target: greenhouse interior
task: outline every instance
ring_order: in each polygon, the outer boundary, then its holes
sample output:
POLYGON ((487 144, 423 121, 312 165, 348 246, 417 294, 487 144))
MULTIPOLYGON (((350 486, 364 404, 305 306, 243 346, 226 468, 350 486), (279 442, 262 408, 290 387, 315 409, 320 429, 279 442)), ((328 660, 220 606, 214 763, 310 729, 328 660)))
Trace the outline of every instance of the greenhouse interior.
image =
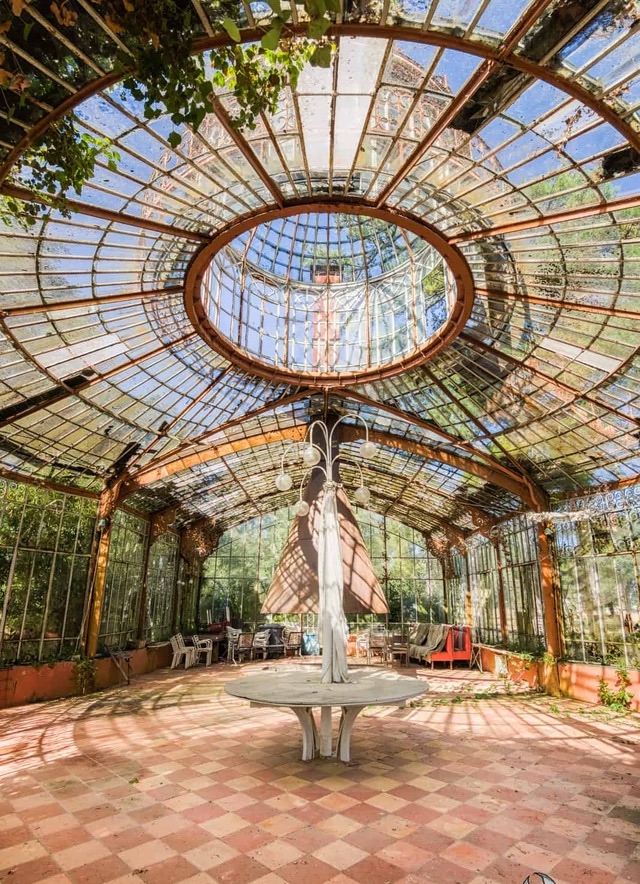
POLYGON ((87 884, 147 882, 501 884, 619 884, 640 880, 640 94, 638 0, 61 0, 0 0, 0 881, 87 884), (286 679, 318 679, 325 700, 292 701, 286 679), (408 692, 396 701, 354 699, 366 679, 408 692), (324 677, 339 655, 352 675, 324 677), (242 694, 252 679, 266 685, 264 696, 242 694))

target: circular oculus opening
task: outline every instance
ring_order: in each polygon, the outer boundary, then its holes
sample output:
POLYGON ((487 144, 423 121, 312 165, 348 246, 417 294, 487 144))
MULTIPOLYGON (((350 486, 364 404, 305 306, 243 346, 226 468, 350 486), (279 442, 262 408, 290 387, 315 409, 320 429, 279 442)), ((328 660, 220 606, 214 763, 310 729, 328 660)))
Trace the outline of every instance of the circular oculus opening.
POLYGON ((386 211, 342 206, 338 208, 273 211, 232 226, 197 254, 187 275, 185 306, 198 331, 214 349, 253 373, 275 379, 328 386, 395 374, 421 362, 455 338, 469 315, 472 299, 471 273, 462 255, 430 227, 386 211))

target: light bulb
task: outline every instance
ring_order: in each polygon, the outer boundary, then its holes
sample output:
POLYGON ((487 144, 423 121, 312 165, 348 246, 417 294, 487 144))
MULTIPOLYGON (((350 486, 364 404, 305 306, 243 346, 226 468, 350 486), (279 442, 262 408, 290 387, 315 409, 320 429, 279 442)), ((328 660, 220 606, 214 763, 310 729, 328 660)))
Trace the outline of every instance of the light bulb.
POLYGON ((301 499, 297 503, 295 511, 298 517, 304 517, 308 514, 310 509, 309 505, 306 501, 301 499))
POLYGON ((375 443, 369 440, 364 440, 361 444, 359 448, 359 453, 362 458, 366 459, 370 459, 374 458, 377 452, 377 447, 375 443))
POLYGON ((357 503, 363 506, 367 506, 370 500, 370 493, 369 489, 362 485, 355 490, 354 494, 354 498, 357 503))
POLYGON ((312 467, 317 465, 321 458, 320 452, 312 445, 308 445, 303 449, 302 458, 303 464, 307 467, 312 467))
POLYGON ((288 475, 283 472, 277 476, 275 484, 277 489, 282 492, 285 492, 291 489, 293 483, 292 478, 288 475))

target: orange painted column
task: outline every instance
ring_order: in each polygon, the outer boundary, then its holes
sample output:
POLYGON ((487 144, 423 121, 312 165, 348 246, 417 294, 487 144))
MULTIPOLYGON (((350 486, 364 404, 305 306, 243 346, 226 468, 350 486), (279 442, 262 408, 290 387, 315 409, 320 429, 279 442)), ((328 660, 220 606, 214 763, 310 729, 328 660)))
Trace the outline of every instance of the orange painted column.
POLYGON ((91 579, 91 593, 89 601, 88 625, 85 639, 83 643, 86 657, 93 657, 97 655, 99 634, 104 599, 106 587, 106 578, 112 530, 112 518, 121 496, 122 479, 119 479, 101 493, 97 517, 97 529, 93 547, 90 567, 91 579))
POLYGON ((538 526, 538 539, 540 555, 540 566, 541 584, 547 652, 553 659, 548 662, 543 661, 540 665, 540 682, 547 692, 557 696, 561 695, 557 659, 562 656, 564 650, 560 616, 560 602, 555 574, 553 555, 553 544, 546 530, 550 527, 548 523, 540 522, 538 526))
POLYGON ((560 623, 560 606, 555 578, 553 558, 553 547, 549 537, 546 532, 547 523, 538 523, 538 540, 540 552, 540 562, 541 584, 547 651, 557 658, 563 654, 563 644, 560 623))
POLYGON ((86 646, 86 657, 94 657, 97 653, 99 632, 106 585, 106 578, 111 538, 111 519, 101 532, 98 544, 94 574, 93 587, 86 646))

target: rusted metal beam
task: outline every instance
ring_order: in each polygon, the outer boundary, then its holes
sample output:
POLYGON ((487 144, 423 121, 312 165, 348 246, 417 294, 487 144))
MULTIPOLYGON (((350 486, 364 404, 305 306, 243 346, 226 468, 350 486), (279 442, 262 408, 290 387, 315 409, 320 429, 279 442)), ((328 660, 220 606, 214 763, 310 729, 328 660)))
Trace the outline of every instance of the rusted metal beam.
POLYGON ((179 446, 174 450, 151 461, 141 470, 132 474, 130 478, 134 483, 139 475, 175 462, 185 457, 190 457, 194 452, 195 447, 206 444, 208 440, 212 439, 220 434, 278 408, 300 401, 312 395, 312 391, 302 390, 286 395, 255 410, 241 415, 179 446))
MULTIPOLYGON (((174 474, 211 461, 221 459, 230 454, 235 454, 265 445, 281 442, 302 441, 308 429, 307 424, 276 430, 212 446, 208 449, 175 459, 160 466, 140 470, 126 481, 123 491, 124 496, 168 478, 174 474)), ((389 433, 371 430, 368 437, 382 446, 393 448, 430 460, 441 462, 501 487, 532 505, 527 484, 510 482, 501 474, 497 475, 480 465, 416 442, 389 433)), ((432 492, 455 502, 464 510, 468 511, 477 527, 486 529, 495 523, 495 519, 472 504, 467 503, 463 498, 456 498, 424 485, 432 492)), ((362 435, 356 427, 343 426, 341 436, 346 442, 359 441, 362 435)))
MULTIPOLYGON (((472 473, 469 463, 461 458, 456 458, 454 454, 442 457, 446 453, 422 444, 420 451, 401 448, 397 441, 408 442, 409 440, 393 436, 393 434, 375 430, 369 430, 369 438, 381 446, 395 448, 424 458, 423 462, 412 477, 405 482, 405 490, 414 483, 428 461, 434 461, 444 463, 448 466, 454 466, 466 473, 472 473)), ((456 496, 448 493, 441 489, 433 489, 426 483, 421 483, 433 493, 443 497, 455 503, 468 511, 477 527, 485 529, 496 523, 496 518, 486 512, 456 496)), ((362 433, 359 427, 341 424, 340 440, 347 442, 357 442, 362 440, 362 433)), ((402 499, 403 490, 397 499, 402 499)))
POLYGON ((481 289, 477 288, 475 293, 490 299, 513 301, 550 307, 560 310, 575 311, 618 318, 637 320, 640 315, 640 311, 626 310, 615 307, 608 307, 564 300, 543 297, 521 292, 505 292, 489 289, 481 289))
POLYGON ((91 378, 70 388, 61 381, 42 369, 33 355, 25 350, 23 346, 16 340, 4 322, 1 322, 5 332, 28 361, 51 379, 53 384, 59 389, 43 403, 28 407, 12 416, 5 417, 0 424, 0 428, 14 423, 49 406, 73 396, 78 396, 85 391, 99 383, 110 379, 116 375, 147 360, 152 358, 191 338, 195 337, 195 332, 186 333, 175 340, 142 354, 135 358, 104 373, 91 378))
POLYGON ((212 102, 214 112, 226 133, 237 146, 246 161, 256 173, 273 198, 276 204, 281 208, 284 204, 284 196, 262 165, 246 140, 232 124, 228 114, 218 98, 214 96, 212 102))
MULTIPOLYGON (((425 517, 435 523, 433 530, 441 530, 450 537, 455 538, 456 543, 463 544, 470 533, 465 531, 450 521, 425 509, 421 511, 425 517)), ((376 489, 372 489, 372 499, 384 501, 386 505, 384 512, 382 514, 386 516, 390 506, 392 512, 395 499, 383 493, 376 489)), ((395 518, 391 514, 389 518, 395 518)))
MULTIPOLYGON (((521 480, 510 479, 501 472, 441 450, 401 436, 370 429, 368 437, 382 445, 400 450, 454 467, 464 472, 491 483, 518 497, 533 508, 538 509, 538 505, 532 500, 530 491, 526 483, 521 480)), ((462 499, 461 505, 467 505, 462 499)))
POLYGON ((376 201, 376 206, 381 207, 385 204, 392 193, 418 163, 426 152, 439 137, 469 99, 489 77, 495 69, 496 62, 486 59, 458 95, 454 98, 441 116, 436 120, 435 124, 380 193, 376 201))
POLYGON ((456 244, 497 236, 505 235, 520 231, 541 228, 572 220, 598 216, 617 211, 621 211, 640 206, 640 195, 634 195, 593 205, 576 207, 552 214, 542 215, 536 218, 499 225, 485 229, 472 231, 454 236, 449 239, 450 244, 456 244))
POLYGON ((100 493, 87 490, 88 489, 78 488, 46 479, 32 476, 0 467, 0 477, 9 481, 31 485, 49 490, 95 500, 97 501, 100 497, 100 493))
MULTIPOLYGON (((65 204, 70 211, 141 229, 145 229, 159 233, 204 244, 210 242, 210 237, 201 233, 135 216, 122 212, 115 211, 92 205, 78 200, 68 199, 65 204)), ((7 196, 27 202, 35 203, 48 208, 52 205, 49 201, 27 189, 5 182, 0 188, 0 195, 7 196)))
POLYGON ((156 432, 156 438, 152 441, 129 462, 128 469, 130 472, 132 467, 154 447, 161 439, 166 438, 173 428, 185 417, 187 413, 208 395, 232 369, 230 365, 221 371, 216 378, 180 411, 176 417, 172 420, 160 431, 156 432))
MULTIPOLYGON (((339 394, 369 407, 389 414, 411 425, 416 426, 442 438, 450 444, 485 462, 487 467, 472 461, 474 466, 473 470, 466 458, 460 458, 460 463, 468 465, 458 467, 469 471, 484 470, 484 476, 477 472, 475 474, 507 490, 511 489, 537 511, 546 509, 548 501, 545 492, 533 484, 524 472, 517 472, 501 463, 494 458, 476 449, 473 445, 450 434, 431 423, 394 406, 379 402, 350 389, 339 391, 339 394)), ((453 459, 455 455, 444 452, 438 452, 453 459)))
POLYGON ((535 0, 525 11, 523 15, 519 18, 509 32, 505 36, 498 51, 499 58, 504 59, 510 52, 516 48, 518 43, 538 20, 546 10, 556 0, 535 0))
POLYGON ((640 420, 624 413, 613 407, 593 397, 587 392, 581 392, 532 366, 528 363, 521 361, 507 353, 481 341, 469 333, 462 332, 459 338, 471 347, 476 347, 494 357, 516 367, 525 372, 547 383, 570 396, 571 401, 566 403, 565 407, 573 404, 578 400, 584 401, 605 412, 613 414, 627 422, 640 426, 640 420))
POLYGON ((204 450, 181 456, 176 457, 161 466, 148 466, 140 470, 129 479, 126 486, 127 494, 162 480, 176 473, 223 457, 227 455, 244 451, 263 445, 284 441, 302 441, 308 428, 305 424, 294 427, 280 429, 212 446, 204 450))
MULTIPOLYGON (((349 36, 413 42, 449 48, 487 59, 494 59, 519 71, 546 82, 565 92, 589 108, 619 131, 632 147, 640 150, 640 135, 627 120, 622 120, 611 106, 591 93, 581 85, 573 82, 546 67, 511 51, 505 55, 504 46, 497 46, 442 32, 423 31, 407 26, 344 22, 332 26, 327 33, 329 37, 349 36)), ((70 111, 87 98, 113 85, 132 71, 126 68, 90 81, 66 99, 49 114, 39 121, 12 150, 0 168, 0 181, 4 180, 22 153, 42 135, 52 123, 70 111)), ((194 40, 192 48, 194 53, 201 53, 213 48, 232 43, 227 34, 208 35, 194 40)), ((244 42, 257 42, 264 36, 264 28, 249 27, 241 32, 244 42)), ((292 34, 303 34, 306 29, 306 23, 294 24, 287 29, 292 34)), ((512 33, 510 42, 514 43, 517 34, 512 33)))
POLYGON ((0 308, 0 317, 11 317, 91 307, 100 307, 105 304, 161 298, 181 293, 184 289, 180 284, 164 288, 140 291, 132 293, 123 293, 108 295, 97 298, 84 298, 73 301, 66 301, 15 307, 0 308))
MULTIPOLYGON (((425 373, 445 396, 455 404, 472 423, 481 436, 487 434, 486 428, 461 401, 456 400, 441 380, 435 375, 431 369, 426 368, 425 373)), ((538 500, 541 504, 546 501, 546 494, 526 473, 522 472, 522 479, 530 490, 532 500, 538 500)), ((500 450, 506 461, 510 463, 515 473, 520 474, 521 470, 519 465, 504 446, 497 440, 494 439, 494 443, 500 450)))
POLYGON ((553 500, 564 501, 617 491, 640 484, 640 474, 635 476, 587 488, 582 488, 578 490, 562 492, 554 495, 553 500))

